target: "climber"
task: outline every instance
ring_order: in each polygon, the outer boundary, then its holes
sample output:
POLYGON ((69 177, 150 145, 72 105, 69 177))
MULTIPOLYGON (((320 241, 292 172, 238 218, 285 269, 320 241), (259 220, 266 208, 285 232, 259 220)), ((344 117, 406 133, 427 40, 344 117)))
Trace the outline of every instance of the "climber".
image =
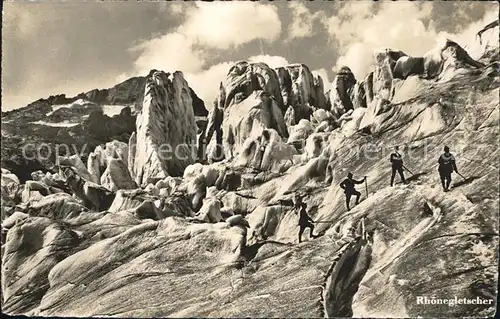
POLYGON ((444 153, 439 157, 438 161, 439 165, 438 169, 444 192, 448 192, 451 181, 451 175, 454 170, 457 174, 459 173, 456 165, 454 156, 450 152, 449 146, 444 146, 444 153))
POLYGON ((350 199, 352 195, 356 195, 356 206, 359 202, 359 201, 361 194, 360 192, 356 191, 355 187, 355 184, 359 184, 363 183, 366 179, 366 175, 363 180, 359 181, 353 179, 353 174, 349 171, 347 178, 348 179, 346 179, 340 183, 340 187, 343 189, 346 196, 346 202, 347 210, 350 210, 350 199))
POLYGON ((313 239, 319 237, 313 234, 314 228, 314 220, 308 215, 306 210, 307 204, 303 202, 300 198, 296 197, 294 199, 294 206, 295 214, 299 213, 299 222, 298 224, 300 228, 299 231, 298 235, 299 243, 303 242, 302 241, 302 235, 307 227, 310 229, 310 238, 313 239))
POLYGON ((403 183, 403 184, 407 184, 404 176, 403 167, 403 160, 401 155, 399 152, 399 147, 395 146, 394 152, 390 155, 390 161, 392 165, 391 186, 393 186, 395 176, 397 171, 399 174, 403 183))

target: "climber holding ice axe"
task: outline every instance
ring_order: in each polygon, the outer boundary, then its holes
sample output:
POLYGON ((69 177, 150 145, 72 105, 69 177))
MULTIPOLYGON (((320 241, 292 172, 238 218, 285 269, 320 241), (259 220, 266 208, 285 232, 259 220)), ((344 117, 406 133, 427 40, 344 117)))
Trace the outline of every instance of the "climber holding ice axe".
POLYGON ((299 215, 299 219, 298 226, 299 226, 298 241, 300 244, 302 241, 302 235, 307 227, 311 230, 309 235, 311 239, 319 237, 313 234, 314 228, 314 224, 313 226, 314 221, 308 214, 306 210, 307 206, 297 194, 294 194, 293 200, 293 204, 295 213, 299 215))
POLYGON ((404 184, 406 184, 406 182, 403 169, 405 169, 413 175, 415 175, 410 171, 403 165, 403 161, 401 153, 399 151, 399 146, 395 146, 394 151, 390 156, 390 161, 392 165, 391 184, 391 186, 393 186, 396 173, 397 172, 398 172, 400 176, 403 183, 404 184))
POLYGON ((366 175, 363 180, 358 181, 358 180, 353 179, 353 174, 349 171, 347 178, 348 179, 346 179, 340 183, 340 187, 343 189, 346 196, 346 204, 347 210, 350 210, 350 199, 352 195, 356 195, 356 206, 359 202, 359 198, 360 200, 361 193, 356 190, 355 188, 355 184, 361 184, 366 181, 366 175))
POLYGON ((459 173, 457 168, 454 156, 450 152, 449 146, 444 146, 444 153, 439 157, 438 162, 439 165, 438 170, 443 188, 444 191, 447 192, 451 183, 451 176, 453 171, 454 171, 465 180, 466 179, 463 175, 459 173))

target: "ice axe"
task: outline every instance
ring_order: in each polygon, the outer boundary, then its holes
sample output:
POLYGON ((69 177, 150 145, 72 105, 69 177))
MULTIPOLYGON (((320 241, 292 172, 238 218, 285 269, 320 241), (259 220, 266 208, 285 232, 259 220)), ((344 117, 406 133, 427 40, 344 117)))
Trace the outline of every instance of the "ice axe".
POLYGON ((465 180, 467 179, 461 174, 462 173, 457 172, 456 171, 457 174, 465 180))
POLYGON ((368 197, 368 186, 366 177, 368 176, 364 176, 365 183, 366 197, 368 197))
POLYGON ((412 173, 406 166, 402 165, 402 167, 408 171, 408 172, 414 176, 415 174, 412 173))

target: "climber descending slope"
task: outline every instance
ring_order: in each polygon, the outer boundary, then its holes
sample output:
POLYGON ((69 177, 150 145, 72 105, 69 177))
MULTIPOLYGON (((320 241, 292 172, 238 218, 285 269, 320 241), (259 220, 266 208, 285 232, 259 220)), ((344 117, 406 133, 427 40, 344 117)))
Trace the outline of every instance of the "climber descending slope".
POLYGON ((353 174, 349 171, 347 178, 348 179, 346 179, 340 183, 340 187, 344 189, 344 192, 346 196, 346 204, 347 210, 350 210, 350 199, 352 195, 356 195, 356 200, 355 204, 357 205, 359 202, 359 198, 360 200, 361 193, 356 190, 355 188, 355 184, 362 184, 366 179, 366 175, 363 180, 358 181, 354 179, 353 178, 353 174))
POLYGON ((449 190, 449 188, 451 181, 451 175, 454 170, 458 175, 459 173, 456 165, 454 156, 450 152, 449 146, 444 146, 444 153, 439 157, 438 161, 439 165, 438 169, 442 185, 445 192, 449 190))
POLYGON ((395 146, 394 152, 390 155, 390 161, 392 164, 391 185, 392 186, 393 186, 394 180, 396 173, 397 172, 398 172, 400 176, 403 183, 406 184, 406 181, 404 176, 403 167, 403 161, 402 156, 399 152, 399 147, 395 146))

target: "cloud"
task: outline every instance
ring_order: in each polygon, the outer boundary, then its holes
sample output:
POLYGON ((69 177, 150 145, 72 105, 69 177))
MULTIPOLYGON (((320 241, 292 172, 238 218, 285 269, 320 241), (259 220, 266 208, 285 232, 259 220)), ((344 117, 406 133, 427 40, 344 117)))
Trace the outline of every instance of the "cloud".
POLYGON ((71 95, 97 88, 106 88, 116 84, 116 78, 120 73, 131 71, 138 53, 126 51, 140 39, 150 38, 152 34, 164 34, 174 30, 181 21, 182 16, 173 14, 168 10, 163 10, 162 3, 131 3, 125 6, 117 2, 86 3, 69 1, 58 3, 43 1, 4 2, 4 12, 2 24, 2 99, 2 110, 24 106, 40 98, 44 98, 54 94, 64 94, 71 95))
POLYGON ((219 49, 227 49, 231 47, 236 46, 258 39, 270 41, 276 40, 281 32, 281 22, 278 15, 276 7, 253 2, 217 2, 209 3, 197 2, 197 7, 187 11, 187 20, 177 31, 194 40, 199 44, 219 49))
POLYGON ((491 46, 494 42, 498 46, 499 31, 498 27, 494 28, 483 34, 482 39, 483 45, 481 45, 476 35, 478 31, 479 31, 488 24, 498 19, 498 1, 493 3, 490 3, 492 6, 491 10, 487 10, 484 16, 480 19, 469 24, 458 33, 454 34, 440 33, 439 37, 442 38, 445 36, 458 43, 466 49, 471 56, 471 58, 479 59, 484 51, 485 46, 488 42, 491 46))
POLYGON ((429 16, 432 9, 431 4, 427 3, 395 2, 382 2, 376 12, 374 2, 349 2, 342 7, 337 16, 330 18, 327 23, 328 32, 339 45, 341 55, 337 61, 336 70, 344 65, 349 66, 357 78, 363 78, 369 71, 373 63, 373 51, 383 48, 399 49, 410 55, 422 55, 435 45, 436 32, 432 26, 426 26, 422 20, 429 16))
POLYGON ((288 7, 291 11, 292 15, 292 21, 288 28, 288 34, 287 41, 298 38, 311 37, 314 33, 314 25, 315 21, 320 20, 320 21, 325 19, 325 15, 323 12, 319 11, 313 14, 311 12, 303 3, 297 2, 291 2, 288 7))
MULTIPOLYGON (((214 65, 207 69, 196 73, 184 73, 185 78, 188 82, 190 86, 200 98, 204 100, 207 109, 211 109, 214 101, 219 92, 219 83, 225 79, 231 66, 234 65, 235 61, 229 61, 214 65)), ((259 55, 257 56, 252 56, 247 59, 250 62, 261 62, 266 63, 269 67, 274 68, 290 64, 285 58, 280 56, 259 55)))
MULTIPOLYGON (((437 41, 446 36, 462 45, 475 40, 475 32, 479 31, 485 18, 480 21, 474 21, 459 19, 453 21, 454 27, 461 30, 460 34, 454 34, 438 31, 430 19, 435 8, 433 2, 383 2, 379 3, 369 2, 349 2, 344 4, 336 15, 326 20, 326 27, 331 38, 340 49, 340 56, 336 62, 335 70, 344 65, 349 66, 358 79, 365 77, 373 65, 373 52, 382 48, 398 49, 412 56, 423 56, 426 52, 435 47, 437 41)), ((460 7, 453 13, 454 7, 448 7, 446 12, 450 14, 464 15, 459 13, 464 9, 460 7)), ((498 9, 488 12, 492 22, 498 9)))
POLYGON ((171 33, 146 41, 131 48, 132 52, 140 52, 140 55, 134 63, 135 69, 141 74, 147 74, 152 69, 159 69, 167 71, 172 71, 181 70, 187 73, 200 71, 205 63, 203 50, 195 48, 193 40, 180 33, 171 33))
POLYGON ((261 62, 265 63, 270 67, 274 69, 275 68, 282 67, 286 66, 290 64, 284 57, 280 56, 260 55, 257 56, 253 56, 248 58, 249 63, 250 62, 261 62))
POLYGON ((209 69, 195 73, 184 73, 184 76, 189 85, 204 102, 207 109, 212 109, 213 103, 219 92, 219 83, 224 80, 230 68, 235 62, 230 62, 225 62, 211 66, 209 69))
POLYGON ((170 3, 164 3, 168 5, 169 6, 165 6, 169 9, 170 9, 172 13, 176 14, 180 14, 184 13, 184 7, 182 3, 178 2, 172 2, 170 3))
MULTIPOLYGON (((253 2, 219 3, 197 3, 193 8, 183 8, 182 13, 186 15, 186 20, 172 32, 143 42, 131 48, 131 52, 140 53, 134 64, 134 74, 146 74, 152 69, 159 69, 169 72, 178 70, 183 72, 184 76, 197 95, 204 100, 207 108, 211 108, 213 101, 218 94, 219 84, 225 77, 230 67, 234 62, 230 61, 216 64, 208 67, 211 54, 215 55, 232 49, 236 46, 244 44, 256 39, 262 39, 268 41, 274 40, 281 34, 281 22, 278 16, 276 7, 253 2)), ((267 63, 272 67, 289 63, 283 57, 263 55, 249 58, 267 63)), ((129 74, 125 73, 119 76, 120 80, 126 79, 129 74)), ((175 7, 174 12, 180 9, 175 7)))

